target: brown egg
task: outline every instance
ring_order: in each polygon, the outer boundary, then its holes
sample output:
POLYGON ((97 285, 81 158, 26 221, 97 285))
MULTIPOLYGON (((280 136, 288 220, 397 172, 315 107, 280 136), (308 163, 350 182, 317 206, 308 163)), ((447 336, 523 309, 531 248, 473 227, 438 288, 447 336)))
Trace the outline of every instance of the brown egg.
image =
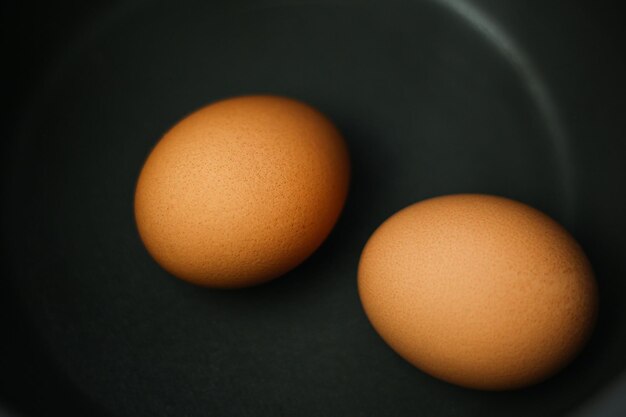
POLYGON ((377 332, 402 357, 428 374, 452 383, 477 389, 500 390, 522 387, 542 381, 561 369, 578 354, 592 331, 597 309, 597 292, 593 272, 583 251, 566 230, 546 215, 524 204, 500 197, 481 195, 453 195, 426 200, 403 209, 384 222, 368 241, 360 261, 358 279, 360 297, 367 315, 377 332))
POLYGON ((253 285, 278 277, 298 265, 316 250, 328 235, 336 222, 346 199, 349 179, 349 160, 346 146, 339 132, 327 117, 308 105, 292 99, 272 96, 246 96, 219 101, 197 111, 184 119, 167 132, 150 154, 140 174, 135 193, 135 216, 140 235, 148 251, 163 268, 180 278, 200 285, 229 288, 253 285))

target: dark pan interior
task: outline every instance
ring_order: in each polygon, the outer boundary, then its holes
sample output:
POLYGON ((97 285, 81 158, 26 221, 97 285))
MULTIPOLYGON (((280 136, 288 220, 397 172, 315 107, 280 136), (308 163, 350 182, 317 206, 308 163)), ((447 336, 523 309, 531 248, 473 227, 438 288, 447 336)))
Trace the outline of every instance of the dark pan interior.
POLYGON ((3 4, 3 40, 12 49, 7 53, 3 121, 2 285, 1 312, 5 341, 0 344, 0 407, 24 416, 373 416, 518 416, 605 415, 626 406, 623 393, 610 395, 626 368, 626 145, 626 58, 622 18, 611 3, 578 1, 413 0, 409 1, 235 1, 10 2, 3 4), (593 262, 602 295, 598 327, 586 351, 565 371, 538 386, 511 392, 480 392, 453 386, 429 377, 402 360, 385 345, 365 319, 356 293, 356 268, 361 249, 371 233, 385 218, 408 204, 432 196, 461 192, 493 193, 524 201, 554 216, 576 236, 593 262), (246 93, 278 93, 305 100, 328 114, 344 133, 351 151, 354 175, 347 206, 335 230, 321 249, 297 269, 270 284, 239 291, 212 291, 177 281, 158 267, 143 249, 133 224, 132 199, 135 181, 145 156, 167 128, 189 112, 216 99, 246 93))

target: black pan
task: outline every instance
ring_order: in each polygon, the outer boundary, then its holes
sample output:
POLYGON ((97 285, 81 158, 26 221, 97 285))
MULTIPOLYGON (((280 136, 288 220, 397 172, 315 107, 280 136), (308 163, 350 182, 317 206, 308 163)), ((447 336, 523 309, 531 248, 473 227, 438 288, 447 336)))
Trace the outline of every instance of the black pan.
POLYGON ((20 416, 312 416, 626 416, 626 274, 626 81, 623 18, 611 4, 588 1, 415 0, 407 1, 236 1, 3 2, 3 42, 7 46, 3 124, 4 163, 2 216, 3 256, 0 414, 20 416), (598 326, 589 346, 567 370, 537 386, 510 392, 482 392, 461 388, 433 379, 406 363, 385 345, 365 319, 356 291, 356 269, 361 249, 371 233, 385 218, 404 206, 427 197, 458 192, 492 193, 518 199, 547 212, 567 227, 581 243, 593 263, 601 291, 601 311, 598 326), (353 163, 353 180, 347 206, 334 232, 318 252, 298 268, 272 283, 241 291, 217 291, 191 286, 168 275, 149 257, 136 233, 131 206, 135 182, 146 154, 169 126, 191 111, 214 100, 243 93, 276 93, 308 101, 329 115, 346 135, 353 163))

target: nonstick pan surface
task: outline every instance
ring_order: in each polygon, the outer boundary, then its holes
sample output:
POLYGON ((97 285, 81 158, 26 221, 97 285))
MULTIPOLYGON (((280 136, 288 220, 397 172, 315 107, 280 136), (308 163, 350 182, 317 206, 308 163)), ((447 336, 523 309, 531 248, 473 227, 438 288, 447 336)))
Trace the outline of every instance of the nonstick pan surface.
POLYGON ((384 1, 235 1, 147 1, 85 4, 13 2, 3 8, 5 43, 10 46, 4 119, 2 324, 6 339, 1 348, 3 412, 27 416, 394 416, 593 416, 626 415, 622 376, 626 366, 626 122, 626 58, 621 17, 609 3, 576 1, 529 2, 476 0, 384 1), (395 211, 424 198, 458 192, 492 193, 518 199, 546 212, 565 225, 581 243, 594 265, 601 293, 600 321, 587 349, 561 374, 536 386, 512 392, 482 392, 461 388, 434 379, 406 363, 382 342, 365 318, 356 292, 356 269, 362 247, 375 228, 395 211), (249 93, 275 93, 306 100, 330 116, 343 132, 352 154, 353 178, 347 205, 333 234, 310 259, 285 276, 266 285, 239 291, 217 291, 191 286, 168 275, 148 256, 136 232, 133 216, 133 192, 139 170, 150 149, 171 125, 198 107, 220 98, 249 93))

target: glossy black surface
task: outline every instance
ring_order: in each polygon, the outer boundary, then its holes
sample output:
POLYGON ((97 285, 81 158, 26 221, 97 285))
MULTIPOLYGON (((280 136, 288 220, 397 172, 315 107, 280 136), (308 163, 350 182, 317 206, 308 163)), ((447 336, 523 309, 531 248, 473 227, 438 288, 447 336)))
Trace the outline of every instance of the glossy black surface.
POLYGON ((8 69, 2 211, 3 260, 2 322, 9 340, 1 346, 2 385, 0 400, 23 415, 158 416, 506 416, 610 415, 599 401, 626 367, 626 236, 625 55, 622 23, 610 4, 581 2, 467 1, 340 2, 326 1, 143 2, 4 6, 6 39, 13 48, 8 69), (594 264, 601 292, 601 311, 597 332, 579 359, 555 378, 523 391, 495 393, 467 390, 435 380, 404 362, 383 343, 364 318, 356 291, 356 267, 362 247, 373 230, 392 213, 420 199, 455 192, 493 193, 515 198, 540 208, 564 224, 579 240, 594 264), (214 291, 190 286, 167 275, 146 254, 134 228, 132 206, 134 183, 145 156, 166 129, 190 111, 221 97, 259 92, 282 94, 308 101, 329 115, 343 131, 352 153, 353 180, 347 206, 333 234, 317 253, 297 269, 270 284, 241 291, 214 291))

